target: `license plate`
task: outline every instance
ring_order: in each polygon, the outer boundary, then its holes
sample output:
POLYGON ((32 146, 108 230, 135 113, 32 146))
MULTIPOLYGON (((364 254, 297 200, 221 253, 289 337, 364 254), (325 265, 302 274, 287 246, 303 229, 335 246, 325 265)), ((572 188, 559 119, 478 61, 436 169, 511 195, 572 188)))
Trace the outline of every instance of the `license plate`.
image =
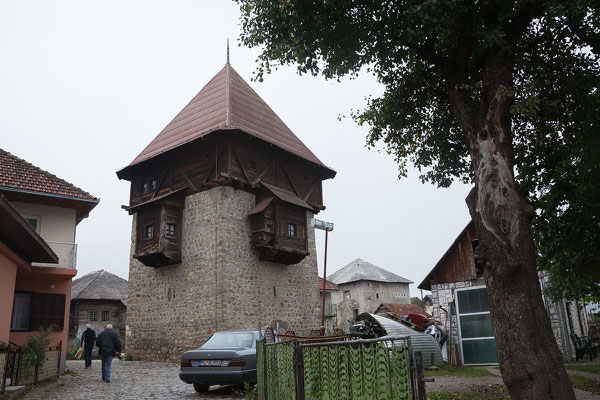
POLYGON ((199 360, 198 362, 198 366, 221 366, 221 360, 199 360))

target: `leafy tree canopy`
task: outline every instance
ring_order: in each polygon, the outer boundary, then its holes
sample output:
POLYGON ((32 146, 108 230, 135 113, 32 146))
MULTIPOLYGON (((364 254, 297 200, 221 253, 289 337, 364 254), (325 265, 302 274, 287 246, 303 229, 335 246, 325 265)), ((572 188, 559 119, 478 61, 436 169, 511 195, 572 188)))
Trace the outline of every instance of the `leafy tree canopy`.
POLYGON ((534 234, 539 255, 539 267, 551 271, 550 293, 557 297, 580 298, 584 296, 600 299, 600 136, 600 2, 579 0, 564 1, 516 0, 469 1, 403 0, 398 1, 344 0, 310 0, 304 1, 238 0, 242 10, 242 43, 249 46, 261 46, 265 49, 259 57, 258 80, 278 65, 297 65, 299 73, 323 74, 327 79, 369 71, 386 86, 382 97, 370 99, 366 108, 352 115, 359 124, 369 124, 368 146, 381 142, 398 162, 400 176, 406 176, 409 163, 414 165, 423 181, 447 188, 455 179, 471 183, 473 173, 467 140, 456 115, 449 92, 455 91, 467 105, 476 132, 481 128, 488 108, 484 102, 490 89, 483 84, 489 71, 484 67, 512 46, 517 49, 508 57, 513 71, 513 85, 498 89, 511 93, 512 153, 518 190, 537 210, 534 222, 534 234))

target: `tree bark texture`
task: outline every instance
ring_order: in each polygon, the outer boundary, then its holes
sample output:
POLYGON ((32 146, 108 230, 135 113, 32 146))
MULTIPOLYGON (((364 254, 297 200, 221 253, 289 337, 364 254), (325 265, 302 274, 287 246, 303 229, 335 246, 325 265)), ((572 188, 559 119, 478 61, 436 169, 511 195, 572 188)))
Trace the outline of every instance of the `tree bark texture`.
POLYGON ((544 399, 570 400, 575 398, 572 386, 564 368, 562 356, 552 331, 549 319, 543 303, 536 265, 536 252, 531 229, 531 221, 535 210, 517 193, 513 170, 512 139, 510 113, 511 95, 505 88, 512 87, 512 64, 510 60, 506 64, 489 68, 485 74, 480 112, 475 113, 456 90, 449 93, 455 112, 468 139, 474 175, 475 185, 466 200, 478 234, 478 246, 476 250, 477 265, 482 265, 490 303, 497 353, 503 379, 513 399, 521 400, 544 399))

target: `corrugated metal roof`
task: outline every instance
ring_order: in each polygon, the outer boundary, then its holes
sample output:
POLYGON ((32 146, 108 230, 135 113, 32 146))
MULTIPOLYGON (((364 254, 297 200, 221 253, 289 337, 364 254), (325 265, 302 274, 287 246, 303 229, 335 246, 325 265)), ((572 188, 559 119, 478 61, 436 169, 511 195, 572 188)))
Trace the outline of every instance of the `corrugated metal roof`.
POLYGON ((71 294, 71 300, 119 300, 125 305, 127 305, 128 287, 128 281, 116 275, 104 270, 99 270, 87 274, 79 278, 72 281, 71 294))
POLYGON ((228 63, 177 115, 141 153, 131 162, 130 166, 136 164, 201 137, 216 130, 229 130, 238 129, 273 144, 302 158, 327 168, 300 140, 275 113, 228 63))
POLYGON ((338 285, 363 280, 383 282, 394 283, 405 283, 410 284, 414 282, 374 265, 359 258, 354 260, 338 271, 327 277, 327 279, 338 285))
POLYGON ((24 160, 19 158, 4 150, 0 149, 0 187, 35 192, 39 192, 39 194, 48 194, 71 197, 80 200, 98 202, 97 198, 68 182, 24 160))
POLYGON ((388 336, 409 336, 410 338, 412 352, 420 351, 422 355, 423 364, 425 367, 434 366, 443 366, 443 360, 441 350, 439 345, 433 337, 433 336, 418 332, 400 323, 376 314, 364 313, 357 317, 358 320, 369 320, 374 321, 385 330, 388 336))

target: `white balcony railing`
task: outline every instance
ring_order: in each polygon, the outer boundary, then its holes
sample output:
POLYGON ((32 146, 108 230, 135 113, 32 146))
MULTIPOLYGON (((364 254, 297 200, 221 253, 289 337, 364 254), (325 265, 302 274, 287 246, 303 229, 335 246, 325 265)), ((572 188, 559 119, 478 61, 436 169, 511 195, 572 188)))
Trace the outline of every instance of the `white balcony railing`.
POLYGON ((45 241, 49 246, 59 258, 58 264, 48 263, 32 263, 32 266, 37 267, 45 267, 64 268, 75 269, 76 267, 77 244, 73 243, 63 242, 49 241, 45 241))

